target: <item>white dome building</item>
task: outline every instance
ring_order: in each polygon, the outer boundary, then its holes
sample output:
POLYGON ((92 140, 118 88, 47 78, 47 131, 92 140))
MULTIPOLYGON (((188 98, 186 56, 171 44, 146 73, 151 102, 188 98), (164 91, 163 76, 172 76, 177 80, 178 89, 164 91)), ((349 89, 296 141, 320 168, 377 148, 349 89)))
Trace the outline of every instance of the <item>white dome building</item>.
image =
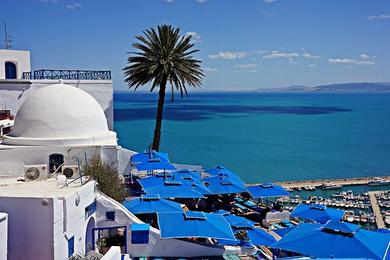
POLYGON ((113 145, 117 145, 116 132, 109 131, 106 118, 103 110, 97 101, 89 94, 73 86, 64 84, 62 83, 45 87, 38 90, 24 101, 16 115, 14 125, 11 134, 3 140, 3 144, 9 145, 48 146, 113 145))

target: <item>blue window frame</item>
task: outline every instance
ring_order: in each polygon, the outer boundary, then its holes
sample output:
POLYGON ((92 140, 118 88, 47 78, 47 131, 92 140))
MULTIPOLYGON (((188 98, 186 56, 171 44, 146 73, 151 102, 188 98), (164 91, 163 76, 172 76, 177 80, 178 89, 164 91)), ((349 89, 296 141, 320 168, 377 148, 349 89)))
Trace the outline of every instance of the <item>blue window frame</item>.
POLYGON ((115 221, 115 211, 107 211, 106 214, 106 221, 115 221))
POLYGON ((12 62, 5 62, 5 78, 8 79, 16 79, 17 77, 17 75, 16 64, 12 62))
POLYGON ((94 213, 96 212, 96 201, 95 201, 89 205, 85 208, 85 219, 86 219, 94 213))
POLYGON ((133 224, 131 225, 132 235, 131 240, 132 244, 148 244, 149 240, 149 231, 150 227, 149 224, 133 224))
POLYGON ((73 256, 74 252, 74 236, 73 236, 69 239, 68 240, 68 257, 69 257, 73 256))

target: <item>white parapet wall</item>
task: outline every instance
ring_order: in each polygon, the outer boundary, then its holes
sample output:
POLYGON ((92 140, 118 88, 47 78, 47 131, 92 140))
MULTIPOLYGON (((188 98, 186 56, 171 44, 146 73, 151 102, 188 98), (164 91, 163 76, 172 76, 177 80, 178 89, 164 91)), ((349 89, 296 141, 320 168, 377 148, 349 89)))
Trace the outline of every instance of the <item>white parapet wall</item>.
POLYGON ((7 260, 7 251, 8 233, 8 215, 5 213, 0 212, 0 260, 7 260))
MULTIPOLYGON (((59 80, 2 80, 0 76, 0 109, 5 108, 10 109, 13 114, 15 115, 26 97, 43 87, 59 83, 59 80)), ((112 80, 64 80, 63 82, 81 89, 85 91, 94 97, 104 110, 109 129, 113 130, 113 87, 112 80)))

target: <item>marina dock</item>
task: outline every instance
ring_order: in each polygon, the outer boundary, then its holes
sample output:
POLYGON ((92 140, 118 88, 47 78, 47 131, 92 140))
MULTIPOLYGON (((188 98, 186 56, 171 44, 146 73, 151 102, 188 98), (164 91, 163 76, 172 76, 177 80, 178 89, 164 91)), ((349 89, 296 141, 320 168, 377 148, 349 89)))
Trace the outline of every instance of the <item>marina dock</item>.
POLYGON ((390 176, 377 176, 373 177, 364 177, 350 178, 334 179, 312 180, 289 181, 279 182, 275 183, 277 184, 287 188, 291 188, 295 189, 299 188, 303 188, 307 186, 310 186, 318 188, 319 187, 326 183, 345 186, 358 185, 366 185, 368 184, 375 179, 380 178, 387 181, 390 181, 390 176))
POLYGON ((370 191, 372 192, 368 192, 371 205, 375 218, 376 224, 378 229, 381 229, 386 228, 378 203, 376 196, 376 194, 380 194, 382 192, 380 191, 370 191))

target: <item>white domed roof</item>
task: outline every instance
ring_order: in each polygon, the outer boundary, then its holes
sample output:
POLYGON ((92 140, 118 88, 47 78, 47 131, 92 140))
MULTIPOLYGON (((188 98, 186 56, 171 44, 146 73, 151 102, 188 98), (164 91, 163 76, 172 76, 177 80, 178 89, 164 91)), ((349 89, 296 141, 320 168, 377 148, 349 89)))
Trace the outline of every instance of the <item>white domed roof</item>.
POLYGON ((114 133, 109 131, 106 118, 103 109, 95 99, 89 94, 84 91, 72 86, 61 83, 41 88, 37 92, 26 98, 16 114, 13 128, 10 136, 3 143, 21 144, 34 143, 38 140, 42 141, 47 140, 77 140, 76 144, 83 140, 83 144, 89 144, 98 137, 105 137, 110 136, 111 141, 114 133), (85 142, 86 138, 90 141, 85 142))

